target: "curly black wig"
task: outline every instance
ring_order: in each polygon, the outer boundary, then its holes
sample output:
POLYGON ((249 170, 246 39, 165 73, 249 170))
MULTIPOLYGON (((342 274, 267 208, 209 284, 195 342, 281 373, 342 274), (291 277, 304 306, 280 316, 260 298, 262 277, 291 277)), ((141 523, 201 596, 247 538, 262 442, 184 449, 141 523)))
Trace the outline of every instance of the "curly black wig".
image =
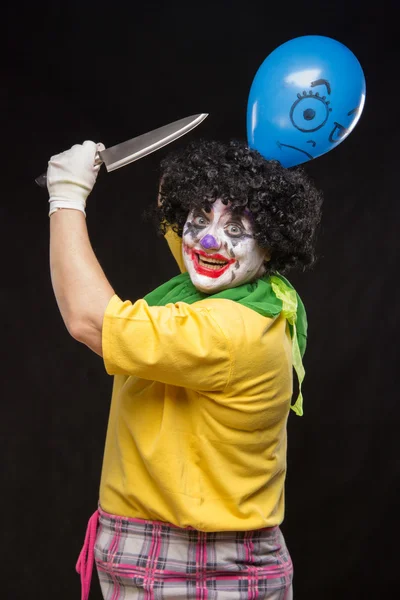
POLYGON ((198 206, 209 212, 213 202, 218 199, 225 203, 231 203, 232 209, 240 212, 247 209, 251 212, 254 226, 254 236, 259 246, 269 250, 270 259, 266 266, 268 272, 285 272, 292 268, 307 268, 315 262, 315 239, 321 216, 322 195, 301 167, 285 169, 278 161, 267 161, 256 151, 248 147, 245 143, 234 141, 226 144, 213 141, 193 142, 179 152, 167 156, 161 163, 161 176, 160 203, 157 214, 160 231, 164 234, 169 223, 180 237, 189 212, 198 206))

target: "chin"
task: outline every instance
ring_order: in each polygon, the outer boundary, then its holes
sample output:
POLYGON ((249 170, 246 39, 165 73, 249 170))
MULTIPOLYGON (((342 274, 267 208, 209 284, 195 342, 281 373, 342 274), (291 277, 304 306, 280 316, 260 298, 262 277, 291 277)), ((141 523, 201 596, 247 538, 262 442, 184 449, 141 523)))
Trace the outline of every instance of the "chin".
POLYGON ((191 277, 191 281, 198 291, 208 294, 214 294, 224 290, 236 287, 244 282, 239 281, 236 283, 230 283, 226 282, 216 283, 217 282, 209 283, 207 282, 203 283, 195 280, 195 282, 191 277))
POLYGON ((193 282, 192 282, 198 291, 203 292, 201 293, 212 294, 217 293, 225 289, 227 289, 227 286, 222 286, 224 285, 218 286, 202 286, 201 284, 197 284, 193 282))

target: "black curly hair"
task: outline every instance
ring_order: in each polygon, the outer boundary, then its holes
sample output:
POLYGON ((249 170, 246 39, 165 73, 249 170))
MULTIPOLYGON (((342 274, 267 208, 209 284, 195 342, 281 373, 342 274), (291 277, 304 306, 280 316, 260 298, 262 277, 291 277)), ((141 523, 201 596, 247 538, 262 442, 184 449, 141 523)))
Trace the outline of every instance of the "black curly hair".
POLYGON ((232 209, 241 212, 246 208, 251 212, 254 225, 254 236, 260 247, 269 249, 270 259, 266 266, 268 273, 277 272, 283 273, 292 268, 307 268, 315 262, 315 239, 321 216, 322 195, 301 167, 286 169, 277 161, 268 160, 242 142, 232 141, 226 144, 214 141, 192 142, 177 153, 170 154, 161 162, 161 178, 160 201, 156 214, 160 230, 164 234, 170 223, 177 235, 182 236, 183 228, 190 211, 197 207, 210 211, 212 203, 218 199, 225 203, 231 202, 232 209))

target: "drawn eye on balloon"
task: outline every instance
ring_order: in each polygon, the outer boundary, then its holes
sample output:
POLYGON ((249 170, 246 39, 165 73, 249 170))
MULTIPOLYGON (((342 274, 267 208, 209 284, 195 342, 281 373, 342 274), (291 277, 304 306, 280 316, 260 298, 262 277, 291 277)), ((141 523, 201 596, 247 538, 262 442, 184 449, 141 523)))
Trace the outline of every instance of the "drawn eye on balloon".
POLYGON ((326 96, 320 96, 319 92, 314 93, 311 91, 303 91, 303 94, 297 93, 297 99, 293 104, 290 110, 290 119, 294 127, 300 131, 306 133, 314 132, 320 129, 325 125, 332 110, 329 106, 330 101, 326 100, 326 96))
MULTIPOLYGON (((290 119, 293 126, 302 133, 311 133, 317 131, 325 126, 332 111, 330 104, 325 95, 321 96, 319 92, 315 92, 311 91, 303 91, 302 95, 298 92, 296 101, 292 105, 290 111, 290 119)), ((329 135, 328 138, 331 143, 338 143, 349 133, 346 127, 335 121, 334 126, 329 135)), ((331 95, 331 88, 330 84, 327 80, 322 79, 311 82, 310 88, 322 85, 326 86, 327 95, 331 95)), ((347 113, 351 116, 358 111, 358 106, 347 113)), ((316 147, 316 142, 311 139, 306 141, 316 147)))

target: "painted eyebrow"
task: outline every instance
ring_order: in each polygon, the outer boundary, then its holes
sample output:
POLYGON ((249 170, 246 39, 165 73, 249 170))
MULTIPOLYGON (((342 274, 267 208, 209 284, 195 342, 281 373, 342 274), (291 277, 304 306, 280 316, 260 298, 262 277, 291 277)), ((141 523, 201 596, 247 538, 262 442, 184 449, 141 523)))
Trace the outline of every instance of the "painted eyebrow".
POLYGON ((310 87, 313 87, 311 88, 321 85, 325 85, 327 89, 327 92, 330 96, 331 92, 331 87, 329 81, 324 79, 319 79, 312 82, 310 87))
MULTIPOLYGON (((238 213, 231 209, 227 209, 226 213, 228 216, 228 218, 234 218, 241 224, 244 229, 246 229, 246 226, 242 219, 243 215, 239 215, 238 213)), ((209 218, 210 212, 213 212, 213 208, 209 213, 206 212, 205 208, 201 207, 197 207, 199 208, 194 209, 193 214, 194 216, 202 213, 209 221, 209 218)))
POLYGON ((229 218, 233 218, 235 219, 241 224, 244 229, 246 229, 246 225, 243 221, 243 216, 245 215, 241 215, 236 212, 231 210, 232 209, 228 209, 229 218))
POLYGON ((194 207, 191 212, 193 215, 194 216, 201 215, 199 216, 204 216, 208 219, 209 219, 209 215, 213 212, 211 209, 211 211, 207 213, 205 209, 202 207, 194 207))

